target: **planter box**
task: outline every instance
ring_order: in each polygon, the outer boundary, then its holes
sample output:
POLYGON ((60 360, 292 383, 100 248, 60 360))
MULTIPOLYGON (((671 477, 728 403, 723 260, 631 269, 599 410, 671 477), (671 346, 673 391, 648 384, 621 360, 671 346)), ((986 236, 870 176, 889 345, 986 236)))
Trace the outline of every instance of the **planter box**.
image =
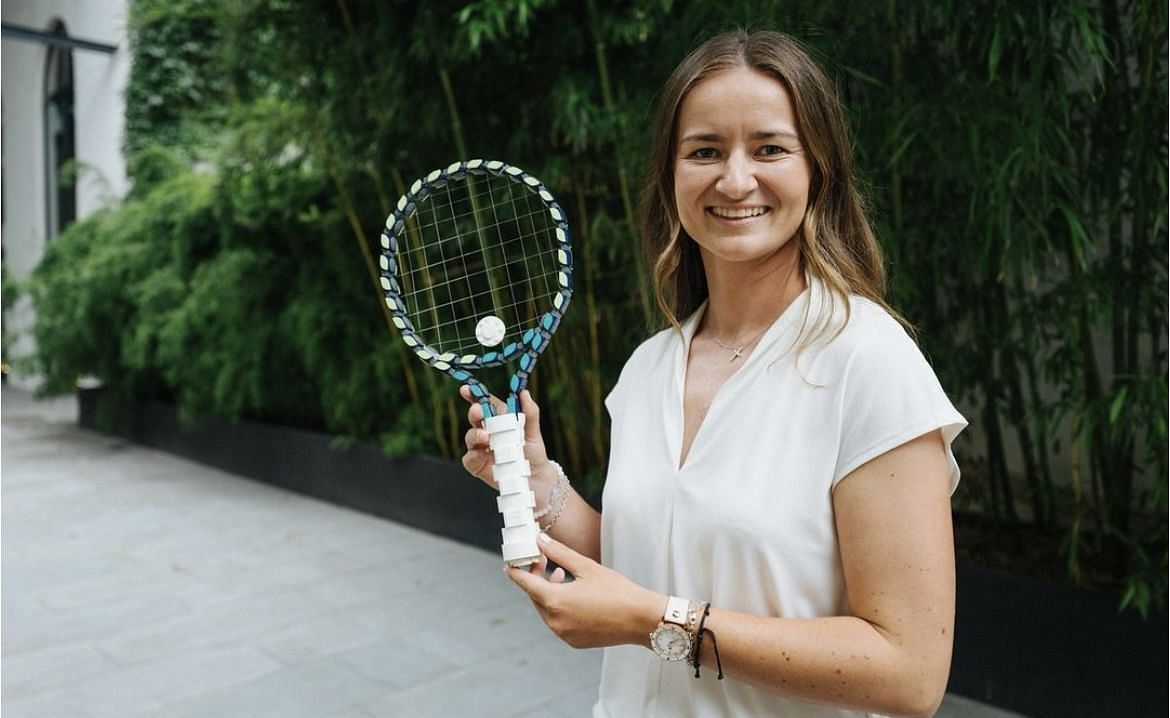
MULTIPOLYGON (((1145 620, 1132 611, 1119 615, 1115 598, 1060 585, 966 566, 958 567, 956 642, 948 691, 1033 717, 1087 718, 1167 715, 1167 622, 1165 613, 1145 620)), ((228 471, 412 526, 495 552, 499 543, 499 518, 491 492, 451 461, 428 457, 394 459, 364 444, 339 448, 329 435, 264 424, 210 420, 194 428, 181 428, 175 408, 160 403, 145 403, 113 426, 113 432, 130 440, 228 471)), ((80 424, 98 430, 103 411, 101 390, 86 390, 79 393, 80 424)))
POLYGON ((176 408, 157 402, 139 403, 132 413, 110 421, 109 401, 104 400, 102 389, 79 391, 79 423, 86 428, 113 433, 129 440, 233 473, 402 523, 492 551, 500 550, 500 521, 492 491, 473 478, 452 461, 426 456, 395 459, 375 448, 359 444, 341 447, 331 435, 268 424, 210 419, 193 428, 181 425, 176 408))
POLYGON ((948 691, 1035 717, 1163 717, 1168 714, 1167 619, 1165 612, 1145 620, 1135 611, 1118 612, 1118 598, 1055 583, 962 565, 958 570, 955 648, 948 691))

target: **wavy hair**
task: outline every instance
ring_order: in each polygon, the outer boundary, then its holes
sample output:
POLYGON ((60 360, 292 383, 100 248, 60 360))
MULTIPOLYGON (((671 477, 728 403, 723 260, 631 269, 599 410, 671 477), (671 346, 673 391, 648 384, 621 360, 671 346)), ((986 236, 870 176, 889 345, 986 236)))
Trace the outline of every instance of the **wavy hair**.
POLYGON ((840 301, 846 313, 837 334, 849 317, 849 294, 859 295, 873 301, 905 325, 905 321, 885 303, 886 279, 882 254, 866 212, 866 205, 855 178, 847 125, 834 84, 798 41, 779 32, 738 30, 714 36, 692 51, 676 68, 663 87, 657 111, 646 184, 639 199, 644 253, 653 271, 655 298, 668 323, 678 329, 682 319, 694 312, 709 295, 699 249, 680 224, 674 193, 674 174, 679 110, 690 89, 717 72, 743 66, 775 78, 787 91, 795 111, 798 134, 812 169, 807 208, 798 232, 800 269, 827 287, 830 310, 815 318, 810 330, 807 313, 796 343, 801 347, 818 339, 832 323, 833 305, 840 301))

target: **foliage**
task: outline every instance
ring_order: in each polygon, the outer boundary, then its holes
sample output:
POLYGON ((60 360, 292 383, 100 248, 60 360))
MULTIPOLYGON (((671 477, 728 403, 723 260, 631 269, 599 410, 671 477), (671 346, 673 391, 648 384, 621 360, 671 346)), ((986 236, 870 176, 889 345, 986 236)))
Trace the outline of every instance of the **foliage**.
POLYGON ((127 93, 127 141, 135 192, 122 206, 78 223, 51 246, 34 282, 42 367, 51 391, 69 391, 77 374, 93 373, 124 395, 170 397, 187 412, 268 418, 379 443, 390 451, 459 453, 464 409, 447 380, 414 365, 380 313, 373 261, 377 234, 391 204, 413 178, 461 157, 498 157, 524 167, 552 186, 571 216, 581 269, 578 299, 535 379, 554 455, 596 491, 606 464, 607 434, 602 398, 629 352, 656 322, 635 237, 633 210, 656 91, 675 62, 710 32, 743 24, 780 29, 804 38, 837 78, 852 116, 858 153, 891 269, 894 304, 914 320, 944 384, 969 412, 976 429, 960 448, 967 477, 957 501, 1009 534, 1026 524, 1064 545, 1062 556, 1074 581, 1104 581, 1140 610, 1166 605, 1166 461, 1167 127, 1166 7, 1146 0, 1095 0, 1012 3, 1005 0, 891 0, 887 3, 637 0, 616 3, 509 0, 378 2, 371 0, 137 0, 131 13, 136 61, 127 93))
MULTIPOLYGON (((0 311, 5 315, 16 305, 21 291, 18 283, 9 276, 7 269, 7 265, 0 261, 0 311)), ((3 367, 4 372, 8 371, 10 355, 10 345, 11 339, 6 322, 0 322, 0 363, 3 367)))
POLYGON ((221 99, 225 96, 226 88, 216 62, 223 32, 221 0, 134 0, 129 26, 133 58, 126 94, 125 148, 128 159, 128 175, 135 180, 139 180, 138 153, 152 143, 190 151, 208 143, 221 124, 221 99))

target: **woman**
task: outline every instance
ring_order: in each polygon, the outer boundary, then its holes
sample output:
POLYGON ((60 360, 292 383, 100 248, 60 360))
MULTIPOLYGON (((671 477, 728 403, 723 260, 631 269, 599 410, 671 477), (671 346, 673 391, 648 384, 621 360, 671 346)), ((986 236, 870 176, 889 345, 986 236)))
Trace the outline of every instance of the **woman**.
MULTIPOLYGON (((648 253, 654 261, 657 295, 671 325, 636 349, 607 400, 614 435, 601 515, 562 482, 540 439, 538 409, 528 394, 522 395, 534 488, 548 533, 541 551, 561 568, 506 569, 554 632, 573 647, 606 647, 597 716, 757 716, 932 715, 945 691, 952 644, 954 573, 949 497, 959 477, 949 444, 965 425, 907 333, 883 300, 884 278, 880 254, 854 182, 843 115, 830 80, 794 40, 776 33, 733 33, 713 37, 684 60, 664 87, 643 211, 648 253)), ((489 484, 491 463, 478 405, 472 405, 464 466, 489 484)))

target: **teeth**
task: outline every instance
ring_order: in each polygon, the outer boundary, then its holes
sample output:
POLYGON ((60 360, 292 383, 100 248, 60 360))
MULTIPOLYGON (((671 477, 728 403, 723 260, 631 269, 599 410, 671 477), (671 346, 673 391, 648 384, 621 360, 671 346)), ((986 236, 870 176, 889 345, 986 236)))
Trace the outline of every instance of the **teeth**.
POLYGON ((712 207, 711 211, 718 216, 725 218, 734 219, 746 218, 758 216, 763 214, 767 211, 767 207, 737 208, 730 208, 712 207))

